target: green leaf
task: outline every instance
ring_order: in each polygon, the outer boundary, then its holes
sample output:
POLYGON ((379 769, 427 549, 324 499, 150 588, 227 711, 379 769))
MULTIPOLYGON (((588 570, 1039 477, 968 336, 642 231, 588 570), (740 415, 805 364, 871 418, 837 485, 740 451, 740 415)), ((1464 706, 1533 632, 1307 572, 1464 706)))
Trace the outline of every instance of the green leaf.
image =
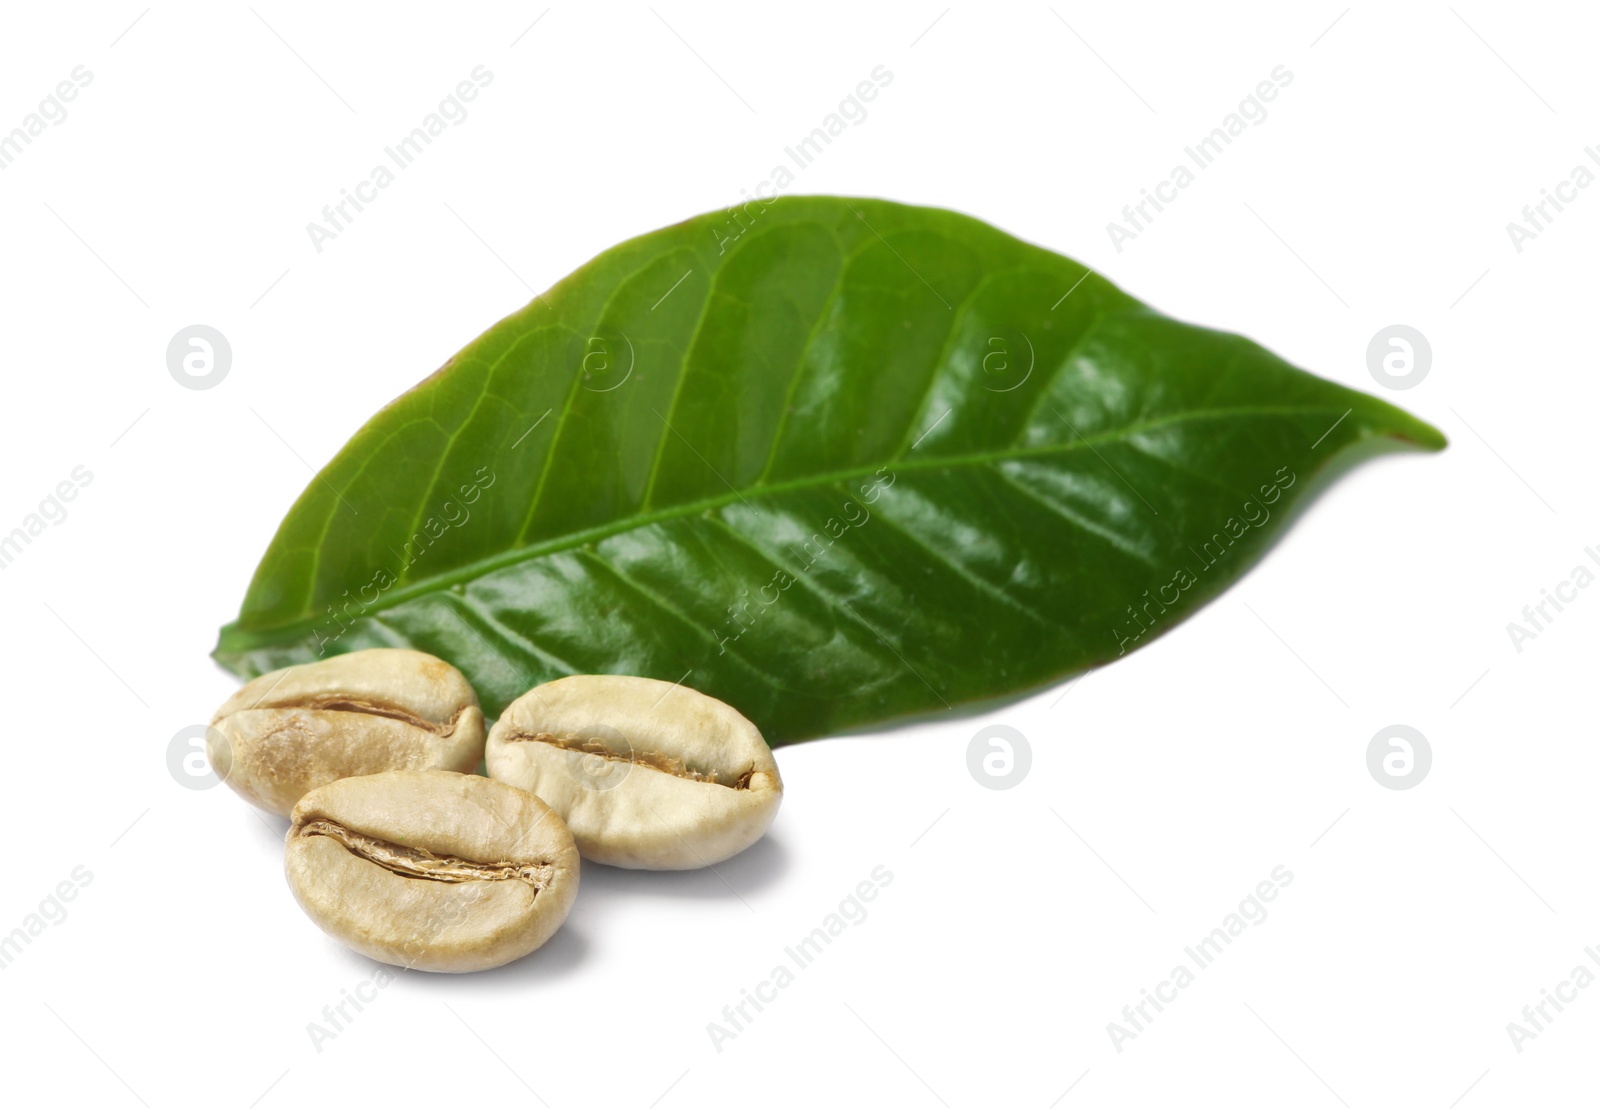
POLYGON ((214 657, 241 676, 376 644, 420 647, 458 665, 493 716, 532 685, 572 673, 626 673, 680 681, 734 704, 779 743, 1026 690, 1135 650, 1227 587, 1282 527, 1318 469, 1343 448, 1385 436, 1440 449, 1440 432, 1388 404, 1297 370, 1249 340, 1164 318, 1079 264, 953 212, 856 199, 808 196, 699 217, 616 246, 492 329, 364 426, 295 502, 256 572, 237 620, 223 629, 214 657))

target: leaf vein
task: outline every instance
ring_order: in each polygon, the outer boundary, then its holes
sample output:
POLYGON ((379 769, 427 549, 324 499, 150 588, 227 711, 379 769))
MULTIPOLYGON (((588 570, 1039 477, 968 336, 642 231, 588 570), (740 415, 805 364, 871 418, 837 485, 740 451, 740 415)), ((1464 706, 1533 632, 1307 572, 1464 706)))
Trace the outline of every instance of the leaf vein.
MULTIPOLYGON (((408 599, 538 557, 650 525, 719 509, 739 500, 760 499, 874 475, 870 466, 865 465, 771 484, 765 488, 720 494, 692 503, 641 514, 503 552, 487 560, 446 571, 392 590, 372 604, 372 608, 386 608, 408 599)), ((934 471, 965 467, 991 467, 1014 461, 1066 456, 1146 432, 1188 422, 1280 415, 1336 415, 1342 408, 1335 405, 1306 406, 1256 405, 1217 410, 1181 412, 1141 424, 1108 430, 1066 443, 1013 447, 941 458, 919 457, 895 462, 897 471, 934 471)), ((1099 535, 1103 532, 1080 517, 1013 481, 997 468, 995 474, 1054 513, 1074 520, 1099 535)), ((302 628, 313 617, 308 616, 271 628, 251 631, 264 639, 302 628)), ((1115 537, 1102 535, 1148 565, 1152 560, 1115 537)))

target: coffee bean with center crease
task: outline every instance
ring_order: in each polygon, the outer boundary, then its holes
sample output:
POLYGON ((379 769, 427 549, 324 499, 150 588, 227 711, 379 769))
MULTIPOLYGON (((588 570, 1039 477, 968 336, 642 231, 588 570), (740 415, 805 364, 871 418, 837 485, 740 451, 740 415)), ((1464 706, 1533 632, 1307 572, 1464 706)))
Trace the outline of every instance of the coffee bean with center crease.
POLYGON ((482 777, 446 771, 396 771, 343 779, 309 792, 294 808, 286 844, 286 875, 295 898, 319 927, 356 951, 381 962, 433 972, 472 972, 505 964, 538 949, 563 923, 574 901, 579 879, 579 855, 567 826, 542 800, 526 791, 482 777))
POLYGON ((583 857, 626 868, 693 869, 720 861, 747 848, 763 835, 779 808, 783 788, 773 756, 756 726, 727 704, 683 686, 646 678, 594 675, 565 677, 537 687, 510 705, 491 731, 485 758, 490 776, 536 793, 566 819, 583 857))
POLYGON ((210 765, 235 791, 258 808, 286 816, 305 792, 340 778, 399 769, 441 769, 472 773, 481 759, 485 736, 483 717, 471 685, 455 667, 431 655, 413 650, 383 648, 358 651, 268 673, 249 682, 218 709, 206 738, 210 765))

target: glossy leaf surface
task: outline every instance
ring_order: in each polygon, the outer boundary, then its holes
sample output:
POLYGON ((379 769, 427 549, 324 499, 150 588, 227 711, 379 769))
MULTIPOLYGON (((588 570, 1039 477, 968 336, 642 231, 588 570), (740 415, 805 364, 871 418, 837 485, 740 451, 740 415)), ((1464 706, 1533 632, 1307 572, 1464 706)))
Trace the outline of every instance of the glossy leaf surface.
POLYGON ((627 673, 681 681, 737 706, 778 743, 1032 688, 1137 648, 1223 590, 1272 539, 1320 466, 1345 446, 1385 436, 1436 449, 1445 442, 1434 428, 1379 400, 1300 372, 1249 340, 1164 318, 1078 264, 954 212, 816 196, 697 218, 614 247, 470 344, 442 370, 378 413, 311 483, 287 515, 215 653, 243 676, 369 645, 417 646, 461 667, 492 716, 532 685, 572 673, 627 673))

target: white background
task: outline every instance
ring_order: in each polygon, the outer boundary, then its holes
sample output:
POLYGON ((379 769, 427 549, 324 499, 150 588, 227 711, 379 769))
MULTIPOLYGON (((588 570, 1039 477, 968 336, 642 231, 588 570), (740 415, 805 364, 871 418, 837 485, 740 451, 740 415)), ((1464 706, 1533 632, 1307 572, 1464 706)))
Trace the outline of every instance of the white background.
POLYGON ((1 576, 9 858, 0 882, 0 935, 20 926, 79 864, 93 879, 0 974, 0 1107, 124 1111, 407 1111, 497 1103, 582 1111, 998 1110, 1485 1113, 1592 1106, 1600 991, 1586 990, 1518 1053, 1506 1026, 1600 947, 1593 680, 1600 589, 1588 589, 1518 650, 1506 629, 1600 544, 1593 502, 1595 241, 1600 189, 1589 189, 1517 253, 1505 228, 1600 143, 1591 83, 1595 18, 1576 4, 1019 5, 767 5, 348 7, 242 4, 9 5, 0 20, 0 131, 16 126, 79 64, 93 81, 0 175, 0 348, 4 370, 0 534, 17 526, 79 465, 94 479, 1 576), (403 974, 318 1051, 307 1029, 375 969, 308 923, 281 879, 281 829, 224 789, 187 790, 168 771, 169 740, 208 716, 236 685, 206 657, 284 510, 362 421, 503 315, 617 240, 737 201, 880 64, 894 81, 792 188, 950 206, 1079 259, 1171 315, 1247 333, 1303 367, 1413 409, 1452 438, 1446 453, 1382 456, 1335 484, 1245 579, 1170 636, 1078 681, 995 711, 780 750, 787 799, 769 839, 718 871, 656 876, 586 868, 578 905, 557 939, 520 964, 468 977, 403 974), (469 112, 319 254, 304 229, 479 64, 495 75, 469 112), (1178 201, 1118 252, 1105 228, 1280 64, 1294 80, 1178 201), (719 1053, 706 1030, 879 864, 894 875, 867 913, 719 1053), (1106 1029, 1280 864, 1294 875, 1266 913, 1119 1053, 1106 1029), (1434 350, 1426 381, 1397 393, 1368 375, 1367 342, 1395 322, 1421 329, 1434 350), (967 772, 968 742, 996 721, 1026 734, 1033 767, 1015 790, 985 790, 967 772), (187 390, 166 369, 168 340, 196 322, 226 334, 234 363, 217 388, 187 390), (1368 741, 1397 722, 1430 741, 1433 767, 1414 790, 1389 790, 1367 771, 1368 741))

